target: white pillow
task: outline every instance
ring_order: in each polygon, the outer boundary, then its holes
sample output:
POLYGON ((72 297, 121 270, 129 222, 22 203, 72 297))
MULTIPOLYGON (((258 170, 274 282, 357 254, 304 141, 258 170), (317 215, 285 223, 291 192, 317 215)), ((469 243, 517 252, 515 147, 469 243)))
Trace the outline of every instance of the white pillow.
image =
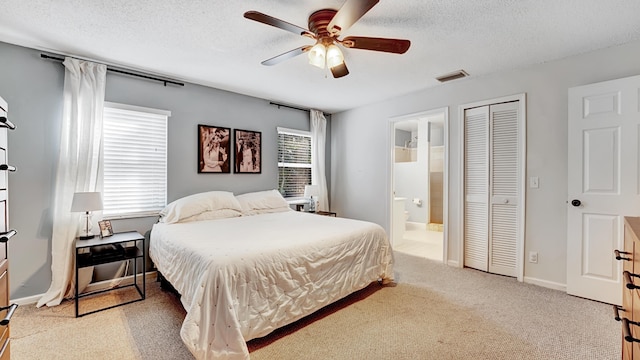
POLYGON ((253 215, 278 212, 291 211, 292 210, 287 202, 277 190, 269 190, 265 191, 253 192, 235 196, 236 197, 241 206, 244 215, 253 215))
MULTIPOLYGON (((189 221, 197 221, 197 216, 207 212, 214 212, 208 215, 219 219, 220 216, 231 217, 242 216, 242 209, 239 202, 231 192, 221 191, 211 191, 190 195, 174 201, 166 206, 160 213, 160 221, 168 224, 189 221), (228 211, 220 211, 218 210, 230 210, 228 211)), ((207 218, 207 215, 202 216, 207 218)))

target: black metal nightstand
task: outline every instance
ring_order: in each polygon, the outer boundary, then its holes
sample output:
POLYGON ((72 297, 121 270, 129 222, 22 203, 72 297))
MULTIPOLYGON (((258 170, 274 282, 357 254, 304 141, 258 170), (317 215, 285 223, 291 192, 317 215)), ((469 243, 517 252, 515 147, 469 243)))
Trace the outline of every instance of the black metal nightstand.
POLYGON ((75 252, 76 263, 75 270, 76 281, 75 288, 75 316, 79 317, 101 311, 139 301, 144 300, 146 296, 146 281, 145 276, 146 268, 145 247, 144 236, 136 231, 114 233, 112 236, 103 238, 97 237, 87 240, 82 240, 76 239, 75 252), (133 283, 119 287, 79 294, 78 281, 77 281, 80 268, 121 261, 127 261, 133 259, 133 283), (140 298, 80 314, 79 313, 79 302, 80 298, 118 289, 126 288, 127 287, 135 287, 140 296, 140 298), (142 288, 138 285, 137 262, 137 258, 142 258, 142 288))

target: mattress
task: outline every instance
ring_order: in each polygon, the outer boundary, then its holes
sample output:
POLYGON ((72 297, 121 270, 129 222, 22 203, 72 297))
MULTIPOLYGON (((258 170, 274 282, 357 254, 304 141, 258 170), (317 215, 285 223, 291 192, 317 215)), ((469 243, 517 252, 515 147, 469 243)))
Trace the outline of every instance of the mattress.
POLYGON ((180 331, 181 338, 197 359, 249 359, 246 341, 266 335, 278 328, 295 321, 375 281, 390 282, 393 278, 393 254, 384 229, 377 224, 356 220, 323 216, 295 211, 283 212, 186 223, 155 224, 151 233, 149 253, 157 268, 181 295, 181 301, 187 313, 180 331))

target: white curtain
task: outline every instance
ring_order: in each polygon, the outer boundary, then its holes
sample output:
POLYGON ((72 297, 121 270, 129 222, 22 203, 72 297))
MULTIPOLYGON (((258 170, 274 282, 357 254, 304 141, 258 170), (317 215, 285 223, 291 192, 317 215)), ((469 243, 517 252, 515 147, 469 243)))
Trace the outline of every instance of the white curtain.
POLYGON ((311 154, 312 162, 312 185, 318 185, 320 193, 318 197, 318 206, 316 210, 323 211, 329 211, 329 206, 327 189, 325 165, 326 122, 326 120, 322 111, 311 109, 310 112, 310 123, 312 142, 311 154))
MULTIPOLYGON (((66 58, 63 63, 65 67, 65 74, 63 98, 63 112, 59 155, 53 204, 52 261, 52 281, 49 289, 39 300, 37 306, 57 306, 64 298, 73 296, 75 289, 75 240, 81 214, 70 212, 74 192, 101 191, 102 183, 100 176, 102 164, 101 153, 103 111, 106 76, 106 65, 66 58)), ((84 268, 79 275, 79 285, 82 290, 91 280, 93 268, 84 268)))

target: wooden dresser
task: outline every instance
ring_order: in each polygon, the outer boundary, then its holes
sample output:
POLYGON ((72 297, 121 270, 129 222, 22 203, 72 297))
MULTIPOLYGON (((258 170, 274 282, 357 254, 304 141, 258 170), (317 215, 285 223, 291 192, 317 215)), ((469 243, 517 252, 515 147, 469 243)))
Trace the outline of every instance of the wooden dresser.
POLYGON ((10 319, 18 305, 9 305, 9 277, 8 243, 9 239, 15 235, 16 231, 9 228, 8 220, 9 218, 8 195, 8 177, 9 172, 15 171, 15 167, 11 166, 8 162, 7 152, 8 146, 7 132, 12 130, 16 127, 9 121, 7 111, 8 109, 7 104, 0 96, 0 335, 0 360, 10 359, 10 319))
POLYGON ((640 274, 640 241, 640 217, 625 217, 624 234, 624 248, 622 251, 616 250, 615 255, 616 259, 623 262, 623 279, 622 283, 623 303, 622 307, 614 305, 615 319, 622 322, 622 359, 640 359, 640 316, 640 274))

